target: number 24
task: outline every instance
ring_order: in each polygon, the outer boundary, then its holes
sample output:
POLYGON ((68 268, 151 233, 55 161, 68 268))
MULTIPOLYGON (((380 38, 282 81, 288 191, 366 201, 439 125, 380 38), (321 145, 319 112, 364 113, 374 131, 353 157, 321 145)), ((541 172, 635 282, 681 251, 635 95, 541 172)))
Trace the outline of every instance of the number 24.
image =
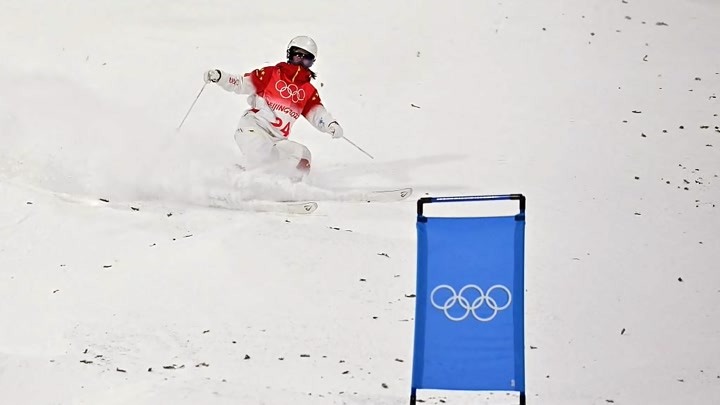
MULTIPOLYGON (((290 127, 290 123, 287 123, 280 131, 285 137, 289 137, 290 127)), ((272 124, 274 127, 279 128, 283 126, 283 122, 281 118, 277 117, 276 116, 276 121, 272 124)))

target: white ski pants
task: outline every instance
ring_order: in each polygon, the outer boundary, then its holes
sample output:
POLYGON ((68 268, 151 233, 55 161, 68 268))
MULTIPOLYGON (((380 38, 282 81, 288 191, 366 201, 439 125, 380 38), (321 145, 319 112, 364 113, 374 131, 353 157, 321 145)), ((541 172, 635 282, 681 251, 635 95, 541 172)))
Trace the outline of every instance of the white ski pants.
POLYGON ((277 138, 271 135, 264 129, 260 127, 253 118, 242 117, 234 136, 235 141, 245 158, 245 163, 248 169, 252 169, 260 167, 267 167, 285 174, 294 174, 298 171, 304 174, 310 170, 311 154, 308 148, 299 143, 282 138, 277 138))

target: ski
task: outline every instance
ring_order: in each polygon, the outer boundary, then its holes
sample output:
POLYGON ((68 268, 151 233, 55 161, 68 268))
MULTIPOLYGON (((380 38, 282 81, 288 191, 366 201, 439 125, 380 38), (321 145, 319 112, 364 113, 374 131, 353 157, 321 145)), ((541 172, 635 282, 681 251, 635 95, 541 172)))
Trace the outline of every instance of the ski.
MULTIPOLYGON (((315 199, 323 201, 355 202, 382 203, 396 202, 404 200, 413 194, 413 188, 401 188, 399 189, 377 190, 323 190, 317 194, 315 199)), ((281 202, 285 204, 298 203, 303 203, 303 200, 289 200, 281 202)))
POLYGON ((400 188, 402 189, 388 190, 380 190, 365 192, 361 199, 367 202, 393 202, 405 200, 407 198, 412 195, 413 189, 411 188, 400 188))
POLYGON ((215 195, 210 198, 209 206, 213 207, 239 211, 258 212, 270 212, 288 214, 310 214, 316 211, 318 207, 318 203, 314 201, 283 201, 261 200, 240 200, 234 199, 229 195, 215 195))
POLYGON ((347 191, 337 194, 336 199, 340 201, 355 202, 364 202, 373 203, 378 202, 382 203, 387 202, 395 202, 404 200, 412 195, 413 189, 411 188, 399 188, 401 189, 378 190, 373 190, 369 191, 363 190, 347 191))
POLYGON ((318 207, 318 203, 314 201, 297 202, 273 201, 263 201, 257 200, 255 201, 247 201, 235 207, 232 207, 232 209, 244 210, 260 212, 269 212, 289 214, 310 214, 316 211, 318 207))

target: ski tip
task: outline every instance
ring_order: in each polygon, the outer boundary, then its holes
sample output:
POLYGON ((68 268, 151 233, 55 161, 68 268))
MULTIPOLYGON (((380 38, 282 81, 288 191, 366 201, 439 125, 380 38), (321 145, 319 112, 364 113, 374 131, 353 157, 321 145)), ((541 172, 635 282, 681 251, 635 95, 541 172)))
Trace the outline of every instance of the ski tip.
POLYGON ((414 189, 410 188, 399 189, 399 195, 401 199, 405 199, 411 196, 413 192, 413 190, 414 189))
POLYGON ((304 210, 304 212, 308 214, 314 212, 318 207, 318 203, 316 202, 308 202, 301 205, 304 210))
POLYGON ((314 201, 306 201, 304 202, 278 202, 271 204, 264 208, 268 211, 272 211, 283 212, 289 214, 310 214, 316 211, 318 207, 318 203, 314 201))
POLYGON ((395 189, 381 190, 366 192, 363 196, 362 200, 368 202, 395 202, 404 200, 408 198, 412 194, 413 190, 412 188, 402 188, 400 189, 395 189))
POLYGON ((288 202, 283 205, 283 203, 278 203, 274 208, 280 211, 285 211, 285 213, 294 214, 310 214, 317 210, 318 206, 318 203, 314 201, 307 201, 305 202, 288 202))

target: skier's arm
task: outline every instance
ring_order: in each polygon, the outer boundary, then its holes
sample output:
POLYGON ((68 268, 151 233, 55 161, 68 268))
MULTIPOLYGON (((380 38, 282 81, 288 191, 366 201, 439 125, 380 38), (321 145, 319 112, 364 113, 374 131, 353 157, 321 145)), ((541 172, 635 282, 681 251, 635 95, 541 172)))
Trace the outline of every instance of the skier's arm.
POLYGON ((317 129, 322 132, 330 134, 335 138, 340 138, 343 136, 343 132, 342 128, 329 111, 324 106, 321 102, 318 94, 315 91, 309 102, 307 103, 303 112, 303 116, 317 129))
POLYGON ((264 67, 263 69, 257 69, 249 73, 242 75, 237 75, 216 69, 210 70, 205 74, 205 81, 217 83, 219 86, 228 91, 240 94, 256 94, 257 90, 265 87, 270 76, 264 67))

